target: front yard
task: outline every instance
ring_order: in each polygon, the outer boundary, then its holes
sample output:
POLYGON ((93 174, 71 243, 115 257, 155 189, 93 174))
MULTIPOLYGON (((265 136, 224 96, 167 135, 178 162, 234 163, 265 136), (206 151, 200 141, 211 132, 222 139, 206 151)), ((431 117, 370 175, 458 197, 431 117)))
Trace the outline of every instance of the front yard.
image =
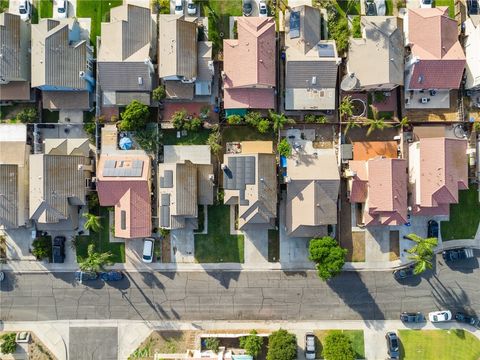
POLYGON ((53 16, 53 0, 40 0, 38 3, 38 11, 40 19, 48 18, 52 18, 53 16))
POLYGON ((197 262, 202 263, 220 263, 225 262, 240 263, 244 262, 244 235, 230 235, 230 206, 224 205, 212 205, 207 207, 208 227, 208 234, 195 234, 195 257, 197 262))
POLYGON ((474 239, 476 233, 480 222, 480 211, 479 194, 477 188, 472 186, 467 190, 463 190, 459 192, 459 203, 450 205, 450 221, 442 221, 440 225, 441 230, 442 240, 446 241, 458 239, 474 239))
MULTIPOLYGON (((353 349, 355 351, 355 355, 356 359, 365 359, 365 354, 364 335, 363 330, 340 330, 351 340, 353 349)), ((314 334, 318 340, 317 345, 317 352, 316 357, 321 359, 323 350, 322 346, 322 342, 331 330, 319 330, 314 332, 314 334)))
POLYGON ((477 360, 480 356, 480 342, 475 336, 464 330, 458 329, 452 329, 450 330, 399 330, 400 345, 400 351, 401 359, 408 360, 451 360, 455 359, 470 360, 477 360))
POLYGON ((435 0, 434 2, 434 6, 436 7, 445 6, 449 7, 449 15, 451 19, 455 18, 455 0, 435 0))

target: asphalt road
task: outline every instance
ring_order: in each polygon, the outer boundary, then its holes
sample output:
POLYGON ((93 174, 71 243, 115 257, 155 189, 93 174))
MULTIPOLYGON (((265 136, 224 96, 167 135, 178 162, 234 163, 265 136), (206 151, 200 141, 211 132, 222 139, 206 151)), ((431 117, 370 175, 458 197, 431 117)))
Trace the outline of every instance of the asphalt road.
POLYGON ((73 273, 17 274, 7 272, 5 280, 1 283, 0 304, 0 320, 109 319, 181 320, 283 320, 364 319, 368 320, 397 319, 400 311, 421 311, 425 313, 442 308, 480 313, 480 272, 477 259, 471 259, 453 269, 442 263, 437 263, 435 272, 427 272, 424 276, 401 283, 396 282, 390 272, 344 272, 332 281, 326 283, 317 278, 315 272, 225 272, 129 273, 123 281, 109 284, 97 281, 84 285, 75 283, 73 273))

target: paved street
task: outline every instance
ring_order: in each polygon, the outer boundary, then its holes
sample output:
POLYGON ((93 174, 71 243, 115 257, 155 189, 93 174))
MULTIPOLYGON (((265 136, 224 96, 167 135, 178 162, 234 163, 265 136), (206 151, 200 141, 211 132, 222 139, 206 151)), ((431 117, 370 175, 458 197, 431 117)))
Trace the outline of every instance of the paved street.
POLYGON ((162 273, 129 273, 123 281, 109 285, 99 281, 84 285, 74 283, 73 273, 27 274, 6 273, 6 279, 1 283, 0 304, 0 319, 7 320, 99 319, 178 320, 262 320, 361 319, 397 319, 400 311, 421 311, 425 313, 438 308, 462 309, 480 313, 480 293, 478 260, 474 258, 453 270, 441 262, 436 265, 436 274, 429 272, 421 278, 410 280, 403 284, 397 283, 389 272, 345 272, 327 284, 317 278, 315 272, 285 272, 279 271, 257 272, 194 272, 162 273))

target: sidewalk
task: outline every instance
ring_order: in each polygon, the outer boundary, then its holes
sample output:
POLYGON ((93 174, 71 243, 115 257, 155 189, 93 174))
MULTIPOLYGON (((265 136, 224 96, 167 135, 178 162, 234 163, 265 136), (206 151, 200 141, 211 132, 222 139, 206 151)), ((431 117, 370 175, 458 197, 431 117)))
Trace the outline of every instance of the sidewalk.
POLYGON ((67 359, 69 344, 69 328, 74 327, 118 327, 118 353, 119 359, 126 359, 143 341, 154 330, 193 330, 197 331, 224 330, 243 330, 248 333, 251 329, 260 329, 268 331, 274 331, 282 328, 296 334, 299 348, 299 359, 303 358, 304 337, 306 332, 316 330, 342 329, 347 330, 364 330, 365 352, 366 359, 378 360, 386 358, 386 344, 384 338, 385 332, 403 329, 418 329, 427 330, 450 329, 463 329, 469 331, 480 340, 480 332, 469 326, 455 322, 433 324, 429 322, 421 324, 411 324, 407 326, 399 320, 373 321, 364 320, 352 321, 304 321, 300 322, 284 321, 240 321, 236 322, 226 321, 200 321, 196 322, 160 321, 145 322, 141 321, 124 321, 108 320, 104 321, 92 320, 74 320, 76 321, 34 322, 5 322, 0 330, 7 331, 18 331, 23 330, 34 332, 54 354, 60 360, 67 359))

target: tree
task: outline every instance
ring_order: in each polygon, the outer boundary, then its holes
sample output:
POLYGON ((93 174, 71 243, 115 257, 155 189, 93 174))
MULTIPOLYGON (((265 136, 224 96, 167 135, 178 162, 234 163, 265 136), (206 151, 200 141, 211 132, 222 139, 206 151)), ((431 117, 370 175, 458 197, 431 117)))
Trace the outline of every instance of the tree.
POLYGON ((280 329, 280 330, 273 332, 269 337, 268 345, 267 360, 293 360, 297 358, 297 340, 295 335, 287 332, 286 330, 280 329))
POLYGON ((213 131, 209 136, 207 140, 207 145, 209 145, 211 149, 211 152, 217 156, 217 158, 220 154, 222 150, 221 139, 221 135, 219 130, 215 131, 213 131))
POLYGON ((346 126, 344 131, 344 135, 345 134, 351 129, 355 127, 359 127, 362 125, 358 122, 357 122, 355 118, 349 118, 347 121, 346 126))
POLYGON ((378 110, 375 106, 371 105, 370 105, 372 112, 372 118, 370 119, 368 118, 363 121, 365 121, 365 125, 369 127, 366 134, 368 137, 373 131, 378 130, 384 130, 385 128, 389 128, 393 126, 385 122, 384 118, 379 116, 379 114, 378 110))
POLYGON ((26 108, 20 112, 16 115, 16 120, 21 122, 24 123, 30 123, 34 122, 38 118, 38 114, 36 108, 32 107, 28 108, 26 108))
POLYGON ((113 255, 109 252, 99 253, 95 251, 95 246, 93 243, 89 243, 87 250, 87 258, 81 258, 79 262, 79 266, 80 270, 87 272, 99 272, 104 270, 106 265, 112 265, 113 263, 111 259, 113 255))
POLYGON ((257 127, 257 129, 260 133, 264 134, 268 132, 270 128, 270 121, 267 119, 261 119, 258 124, 257 127))
POLYGON ((340 247, 336 240, 326 235, 325 237, 312 239, 309 244, 309 259, 316 263, 316 267, 319 277, 324 280, 330 279, 340 273, 345 262, 345 258, 347 250, 340 247))
POLYGON ((205 339, 205 347, 209 350, 214 351, 212 352, 218 353, 220 343, 218 338, 214 337, 209 337, 205 339))
POLYGON ((263 337, 257 336, 257 332, 256 330, 252 330, 249 336, 241 337, 240 340, 240 347, 244 349, 247 353, 255 358, 257 357, 260 352, 262 348, 263 342, 263 337))
POLYGON ((347 96, 343 97, 339 106, 340 117, 343 119, 348 119, 353 116, 353 103, 351 97, 352 96, 347 96))
POLYGON ((172 116, 171 120, 174 128, 178 130, 179 130, 183 129, 185 124, 187 115, 187 111, 185 109, 181 109, 181 110, 175 112, 172 116))
POLYGON ((121 121, 119 125, 120 130, 125 131, 129 131, 140 130, 144 128, 149 118, 150 114, 148 106, 145 105, 134 99, 126 108, 121 114, 121 121))
POLYGON ((152 93, 152 98, 156 101, 161 101, 166 98, 166 93, 165 86, 163 85, 161 85, 154 89, 152 93))
POLYGON ((227 119, 227 123, 230 125, 238 125, 242 123, 243 122, 243 118, 239 115, 233 114, 235 115, 230 115, 227 119))
POLYGON ((285 125, 294 123, 294 120, 286 117, 284 113, 278 114, 270 110, 269 111, 269 117, 272 123, 272 127, 275 133, 276 132, 282 130, 285 125))
POLYGON ((35 239, 32 243, 32 254, 35 256, 37 260, 40 260, 49 257, 51 249, 51 237, 50 240, 46 237, 40 237, 35 239))
POLYGON ((0 352, 3 354, 11 354, 15 352, 17 347, 16 338, 16 334, 14 333, 7 333, 3 335, 0 338, 3 342, 0 346, 0 352))
POLYGON ((185 130, 192 131, 197 131, 201 128, 202 124, 202 122, 199 117, 194 117, 188 120, 185 120, 183 127, 185 130))
POLYGON ((396 119, 398 122, 397 126, 401 128, 402 129, 403 129, 408 126, 409 126, 409 121, 407 116, 404 116, 401 120, 397 118, 396 119))
POLYGON ((408 259, 415 261, 414 274, 420 274, 427 270, 427 269, 433 269, 432 260, 434 256, 434 249, 438 244, 438 238, 423 238, 413 233, 406 236, 409 240, 416 242, 416 244, 406 251, 410 254, 408 259))
POLYGON ((244 118, 245 122, 249 125, 253 127, 258 127, 259 122, 262 120, 262 117, 260 113, 253 111, 249 112, 244 116, 244 118))
POLYGON ((350 31, 346 17, 335 15, 331 16, 329 11, 328 18, 328 27, 330 35, 330 38, 332 38, 336 41, 336 45, 338 53, 341 54, 348 49, 350 33, 350 31))
POLYGON ((323 343, 323 355, 326 360, 355 360, 355 353, 352 344, 351 340, 343 333, 337 330, 338 331, 331 331, 330 330, 323 343))
POLYGON ((99 231, 102 227, 101 223, 100 222, 100 217, 90 213, 84 213, 83 216, 86 220, 84 226, 85 229, 90 230, 94 232, 99 232, 99 231))
POLYGON ((279 142, 277 147, 278 153, 282 156, 288 157, 291 155, 292 151, 291 145, 290 144, 287 139, 284 138, 279 142))
POLYGON ((134 132, 134 138, 135 140, 141 148, 147 152, 156 152, 156 151, 160 146, 161 145, 159 137, 157 131, 147 130, 143 130, 139 131, 134 132))

